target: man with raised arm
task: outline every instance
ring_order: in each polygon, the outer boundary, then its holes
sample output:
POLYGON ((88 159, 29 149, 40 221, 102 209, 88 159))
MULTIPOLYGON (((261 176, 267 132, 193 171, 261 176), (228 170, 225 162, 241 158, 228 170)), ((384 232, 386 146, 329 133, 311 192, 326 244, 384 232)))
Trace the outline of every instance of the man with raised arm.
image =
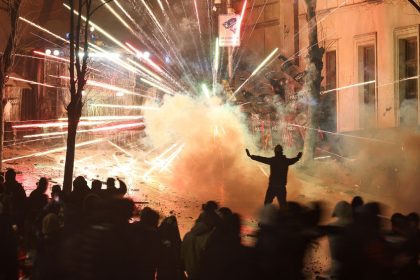
POLYGON ((269 183, 264 202, 264 204, 271 204, 276 196, 281 208, 285 207, 287 202, 286 197, 287 194, 286 189, 288 169, 289 165, 293 165, 302 157, 302 153, 300 151, 295 158, 287 158, 283 153, 283 147, 280 145, 276 145, 274 149, 275 157, 266 157, 254 155, 251 155, 248 149, 246 149, 247 155, 253 160, 270 165, 270 170, 269 183))

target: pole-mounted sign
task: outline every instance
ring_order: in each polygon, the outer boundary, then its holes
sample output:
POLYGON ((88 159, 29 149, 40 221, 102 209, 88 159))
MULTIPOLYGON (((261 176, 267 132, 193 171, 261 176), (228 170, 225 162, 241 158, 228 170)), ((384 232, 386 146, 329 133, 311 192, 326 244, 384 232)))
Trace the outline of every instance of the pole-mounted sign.
POLYGON ((236 47, 240 46, 240 15, 232 14, 226 14, 222 15, 219 15, 219 46, 224 47, 236 47))

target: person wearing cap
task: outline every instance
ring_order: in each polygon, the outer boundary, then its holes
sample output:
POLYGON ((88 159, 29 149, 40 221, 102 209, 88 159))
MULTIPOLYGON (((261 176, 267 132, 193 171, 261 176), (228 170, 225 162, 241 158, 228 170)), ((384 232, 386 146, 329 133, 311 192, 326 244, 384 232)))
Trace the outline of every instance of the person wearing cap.
POLYGON ((262 157, 264 156, 251 155, 248 149, 246 149, 247 155, 253 160, 266 164, 270 165, 270 172, 268 189, 267 190, 264 201, 264 205, 269 204, 273 202, 274 197, 276 197, 280 206, 281 207, 285 207, 287 202, 286 199, 287 193, 286 189, 288 169, 289 165, 293 165, 302 157, 302 153, 300 151, 295 158, 287 158, 283 153, 283 147, 280 145, 276 145, 274 149, 275 157, 262 157))

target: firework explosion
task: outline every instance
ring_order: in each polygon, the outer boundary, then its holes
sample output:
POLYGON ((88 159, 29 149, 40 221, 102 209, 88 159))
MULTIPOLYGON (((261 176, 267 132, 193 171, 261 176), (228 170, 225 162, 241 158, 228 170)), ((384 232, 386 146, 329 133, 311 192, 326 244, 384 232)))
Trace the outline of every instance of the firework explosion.
MULTIPOLYGON (((239 207, 247 207, 255 203, 255 196, 241 195, 247 192, 262 193, 267 170, 248 161, 243 151, 247 146, 254 151, 258 150, 249 132, 248 120, 242 111, 242 105, 234 98, 276 60, 280 53, 289 53, 293 48, 293 43, 267 51, 267 56, 256 59, 246 57, 246 48, 258 22, 264 11, 268 1, 255 8, 255 1, 243 1, 238 10, 238 22, 240 47, 223 48, 216 34, 217 20, 213 14, 213 1, 182 0, 170 2, 164 1, 151 2, 145 0, 120 2, 115 0, 110 3, 101 0, 108 15, 115 17, 124 33, 132 35, 135 39, 128 41, 120 40, 116 34, 106 30, 95 20, 89 22, 90 28, 108 41, 112 49, 89 41, 90 74, 85 91, 85 110, 78 129, 78 147, 82 149, 90 148, 88 153, 81 152, 76 161, 75 174, 84 174, 90 179, 118 176, 127 179, 133 190, 138 183, 145 183, 160 191, 169 188, 185 195, 217 199, 239 207), (229 92, 223 84, 230 79, 227 59, 231 53, 232 75, 241 70, 250 73, 229 92), (128 86, 123 82, 134 78, 137 84, 128 86), (113 151, 112 157, 103 153, 113 151), (107 148, 98 148, 97 143, 107 148)), ((8 146, 14 147, 34 141, 60 142, 66 135, 67 124, 65 117, 54 120, 36 121, 16 125, 13 129, 26 131, 23 138, 8 146)), ((13 155, 3 161, 7 164, 24 159, 55 155, 51 164, 52 169, 61 169, 65 147, 60 146, 26 154, 13 155)), ((9 79, 66 91, 69 76, 60 74, 56 76, 50 75, 47 83, 41 83, 17 77, 9 79)), ((20 17, 21 23, 40 32, 45 40, 52 39, 60 41, 64 50, 69 44, 67 39, 24 17, 20 17)), ((66 66, 69 62, 68 55, 58 56, 50 51, 34 51, 32 58, 66 66)), ((345 89, 373 84, 377 87, 392 86, 399 81, 378 85, 373 81, 360 83, 322 91, 321 96, 345 89)), ((309 45, 288 57, 278 67, 282 67, 292 60, 308 53, 309 45)), ((336 8, 330 10, 318 20, 320 23, 343 7, 346 1, 342 1, 336 8)), ((288 125, 303 129, 315 129, 298 123, 288 125)), ((304 25, 294 36, 310 32, 304 25)), ((373 141, 369 138, 358 137, 362 140, 373 141)), ((356 137, 343 134, 339 134, 345 137, 356 137)), ((70 9, 65 3, 63 9, 70 9)))

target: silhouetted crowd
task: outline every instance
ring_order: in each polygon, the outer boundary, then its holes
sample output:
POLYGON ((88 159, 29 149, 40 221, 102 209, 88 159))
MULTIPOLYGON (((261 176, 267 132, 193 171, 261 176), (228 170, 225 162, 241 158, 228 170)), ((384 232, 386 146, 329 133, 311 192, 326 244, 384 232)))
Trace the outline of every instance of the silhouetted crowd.
POLYGON ((83 177, 77 177, 73 183, 73 191, 66 196, 59 185, 52 186, 50 198, 46 194, 49 182, 46 178, 41 178, 28 198, 21 184, 16 181, 16 172, 10 168, 0 182, 0 280, 12 280, 28 278, 35 280, 109 280, 113 279, 164 280, 284 279, 288 280, 311 279, 304 273, 305 257, 313 244, 323 237, 328 237, 331 259, 331 267, 328 274, 317 279, 393 279, 420 279, 419 259, 420 243, 419 216, 415 213, 404 215, 396 212, 390 219, 390 226, 384 226, 389 220, 382 216, 380 204, 374 202, 366 203, 359 197, 355 197, 351 202, 339 201, 333 212, 334 222, 326 225, 320 222, 323 210, 321 203, 304 206, 295 202, 288 202, 287 207, 278 208, 273 205, 267 205, 262 209, 255 238, 255 244, 248 246, 243 245, 241 231, 241 217, 228 208, 222 207, 212 200, 202 205, 201 212, 190 231, 181 239, 176 216, 162 217, 156 210, 146 207, 136 212, 135 204, 129 199, 124 198, 127 188, 123 181, 109 178, 104 187, 101 181, 94 180, 90 187, 83 177))

